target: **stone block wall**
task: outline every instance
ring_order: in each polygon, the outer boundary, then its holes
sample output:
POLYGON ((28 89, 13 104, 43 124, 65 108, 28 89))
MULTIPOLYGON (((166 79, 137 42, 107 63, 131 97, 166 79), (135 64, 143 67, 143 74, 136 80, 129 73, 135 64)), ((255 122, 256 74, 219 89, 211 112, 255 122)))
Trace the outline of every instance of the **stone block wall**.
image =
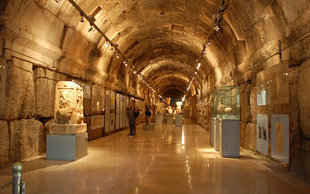
POLYGON ((0 120, 0 166, 4 165, 5 164, 9 161, 9 134, 8 125, 7 121, 3 120, 0 120))
MULTIPOLYGON (((74 79, 67 75, 46 68, 42 68, 30 62, 13 57, 6 64, 6 75, 5 79, 6 83, 5 92, 5 99, 0 99, 5 101, 5 107, 0 116, 0 166, 6 165, 8 163, 31 158, 45 153, 46 147, 46 136, 48 127, 51 122, 53 122, 55 94, 55 87, 58 81, 70 81, 74 79)), ((90 97, 85 99, 84 110, 84 114, 89 116, 98 115, 97 111, 91 111, 91 105, 92 95, 90 89, 90 97)), ((101 104, 105 103, 103 95, 96 96, 96 100, 102 101, 101 104)), ((101 138, 103 134, 98 135, 89 134, 95 136, 91 139, 101 138)), ((89 125, 91 124, 89 119, 85 119, 85 122, 89 125)), ((86 84, 86 82, 81 80, 77 80, 82 83, 86 84)), ((105 112, 100 112, 101 115, 105 112)), ((90 84, 91 89, 92 84, 90 84)))
MULTIPOLYGON (((310 60, 305 61, 297 64, 290 62, 288 73, 288 77, 289 83, 288 87, 289 93, 289 102, 286 104, 272 104, 264 106, 257 106, 257 97, 256 79, 255 77, 240 85, 241 107, 241 119, 240 132, 241 147, 255 151, 256 151, 256 118, 257 114, 267 114, 269 122, 268 124, 269 128, 268 134, 271 135, 271 114, 288 114, 289 116, 290 155, 289 161, 290 161, 288 168, 293 171, 298 173, 306 178, 310 178, 310 135, 310 117, 309 98, 310 94, 308 88, 310 84, 310 60)), ((271 148, 269 147, 269 158, 270 156, 271 148)), ((270 146, 270 138, 269 140, 269 144, 270 146)))
POLYGON ((34 119, 23 119, 19 120, 11 121, 9 123, 10 137, 10 160, 13 161, 18 161, 26 159, 35 156, 39 155, 45 152, 45 137, 43 128, 43 124, 41 122, 34 119))
POLYGON ((34 86, 32 64, 15 58, 13 58, 7 62, 6 75, 6 85, 5 98, 6 108, 4 112, 0 117, 0 119, 12 120, 22 118, 29 118, 34 117, 35 109, 34 86))

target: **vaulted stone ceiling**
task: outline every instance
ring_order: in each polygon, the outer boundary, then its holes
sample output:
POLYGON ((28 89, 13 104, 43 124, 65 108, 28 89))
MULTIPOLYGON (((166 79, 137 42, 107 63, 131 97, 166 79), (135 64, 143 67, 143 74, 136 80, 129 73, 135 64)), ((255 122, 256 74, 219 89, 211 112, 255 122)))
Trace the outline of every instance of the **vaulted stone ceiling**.
MULTIPOLYGON (((207 39, 210 31, 213 26, 213 21, 212 16, 216 13, 222 2, 215 0, 197 0, 193 1, 179 0, 163 0, 151 1, 147 0, 143 1, 139 0, 98 0, 94 1, 76 1, 82 9, 92 15, 97 5, 100 11, 95 14, 96 23, 113 43, 119 45, 119 48, 145 78, 161 93, 171 94, 167 90, 173 90, 172 86, 179 91, 185 93, 197 65, 197 60, 200 56, 204 43, 207 39)), ((207 58, 203 58, 201 70, 198 75, 199 79, 201 80, 211 73, 213 68, 207 58)))
MULTIPOLYGON (((178 91, 184 92, 194 74, 197 61, 206 42, 214 24, 214 17, 223 1, 219 0, 89 0, 76 0, 74 1, 87 15, 91 15, 96 19, 95 23, 129 60, 156 90, 166 93, 171 89, 171 85, 177 86, 178 91)), ((206 53, 201 60, 202 65, 191 88, 192 94, 199 93, 197 88, 203 88, 203 84, 207 79, 209 92, 211 92, 214 86, 224 85, 232 81, 234 85, 241 83, 254 76, 263 67, 259 66, 252 72, 252 65, 260 64, 260 62, 278 51, 279 40, 283 41, 283 46, 287 45, 308 32, 309 26, 308 22, 296 22, 297 19, 307 21, 309 0, 296 0, 293 7, 291 0, 252 0, 248 1, 240 0, 227 0, 228 7, 225 11, 220 23, 220 29, 211 38, 211 44, 206 46, 206 53)), ((1 32, 6 33, 6 38, 11 37, 8 47, 40 60, 44 65, 55 64, 56 69, 98 82, 116 79, 124 58, 117 59, 113 49, 105 48, 103 39, 96 29, 88 33, 90 26, 87 21, 82 23, 80 13, 66 0, 34 0, 22 1, 6 0, 7 6, 4 16, 5 26, 1 32)))

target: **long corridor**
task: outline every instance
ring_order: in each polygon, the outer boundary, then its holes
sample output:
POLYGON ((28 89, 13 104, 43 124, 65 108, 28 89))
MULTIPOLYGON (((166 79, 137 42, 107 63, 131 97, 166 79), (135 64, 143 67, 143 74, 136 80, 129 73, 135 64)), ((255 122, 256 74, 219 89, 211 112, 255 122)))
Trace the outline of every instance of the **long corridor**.
MULTIPOLYGON (((146 194, 159 193, 163 194, 202 193, 214 193, 218 194, 227 193, 282 193, 307 193, 310 189, 310 185, 294 176, 278 163, 242 151, 240 159, 222 158, 209 146, 209 133, 197 125, 187 124, 180 128, 169 126, 158 127, 154 130, 142 130, 142 126, 137 126, 137 136, 132 138, 127 136, 128 131, 123 131, 89 142, 88 156, 75 162, 53 161, 47 161, 43 158, 23 163, 24 167, 24 178, 26 182, 26 194, 45 193, 57 194, 64 193, 81 193, 134 194, 146 194)), ((8 167, 0 170, 0 186, 10 179, 11 169, 8 167)), ((10 189, 8 188, 0 193, 11 193, 10 189)))

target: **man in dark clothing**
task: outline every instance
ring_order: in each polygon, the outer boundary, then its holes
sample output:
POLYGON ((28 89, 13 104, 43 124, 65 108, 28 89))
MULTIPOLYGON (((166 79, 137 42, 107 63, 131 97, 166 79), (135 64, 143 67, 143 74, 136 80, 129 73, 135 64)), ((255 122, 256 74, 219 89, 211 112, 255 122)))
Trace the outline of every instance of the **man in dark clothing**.
POLYGON ((130 132, 128 135, 132 137, 133 136, 135 135, 135 131, 134 130, 135 126, 135 122, 138 112, 138 111, 135 106, 135 102, 136 101, 132 100, 131 99, 130 104, 126 109, 127 117, 129 122, 129 126, 130 132))
POLYGON ((145 121, 146 125, 149 125, 149 119, 151 115, 151 112, 148 106, 146 104, 145 109, 146 107, 145 112, 145 121))

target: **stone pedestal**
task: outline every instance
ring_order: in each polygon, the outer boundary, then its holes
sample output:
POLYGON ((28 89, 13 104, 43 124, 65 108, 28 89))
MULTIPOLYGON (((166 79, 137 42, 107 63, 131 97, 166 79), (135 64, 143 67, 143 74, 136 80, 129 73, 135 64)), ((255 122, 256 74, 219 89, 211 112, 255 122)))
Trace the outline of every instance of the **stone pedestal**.
POLYGON ((143 129, 146 130, 154 130, 155 126, 154 128, 154 125, 143 125, 143 129))
POLYGON ((210 121, 210 144, 213 148, 214 144, 214 138, 215 128, 216 118, 211 118, 210 121))
POLYGON ((177 114, 175 117, 175 126, 178 127, 182 127, 183 123, 183 115, 181 114, 177 114))
POLYGON ((173 115, 169 114, 165 115, 165 116, 167 119, 167 125, 173 125, 173 115))
POLYGON ((219 151, 219 123, 221 119, 217 118, 215 118, 214 123, 214 149, 217 151, 219 151))
POLYGON ((52 123, 49 129, 49 134, 54 135, 73 135, 85 133, 87 130, 87 125, 86 123, 78 124, 60 124, 52 123))
POLYGON ((163 114, 156 114, 156 125, 158 126, 162 126, 163 120, 163 114))
POLYGON ((86 133, 81 133, 83 134, 71 135, 47 135, 47 142, 46 159, 49 160, 73 161, 77 160, 87 155, 88 134, 86 133))
POLYGON ((219 152, 222 157, 239 157, 240 155, 240 121, 238 120, 228 120, 224 119, 219 121, 219 152))

